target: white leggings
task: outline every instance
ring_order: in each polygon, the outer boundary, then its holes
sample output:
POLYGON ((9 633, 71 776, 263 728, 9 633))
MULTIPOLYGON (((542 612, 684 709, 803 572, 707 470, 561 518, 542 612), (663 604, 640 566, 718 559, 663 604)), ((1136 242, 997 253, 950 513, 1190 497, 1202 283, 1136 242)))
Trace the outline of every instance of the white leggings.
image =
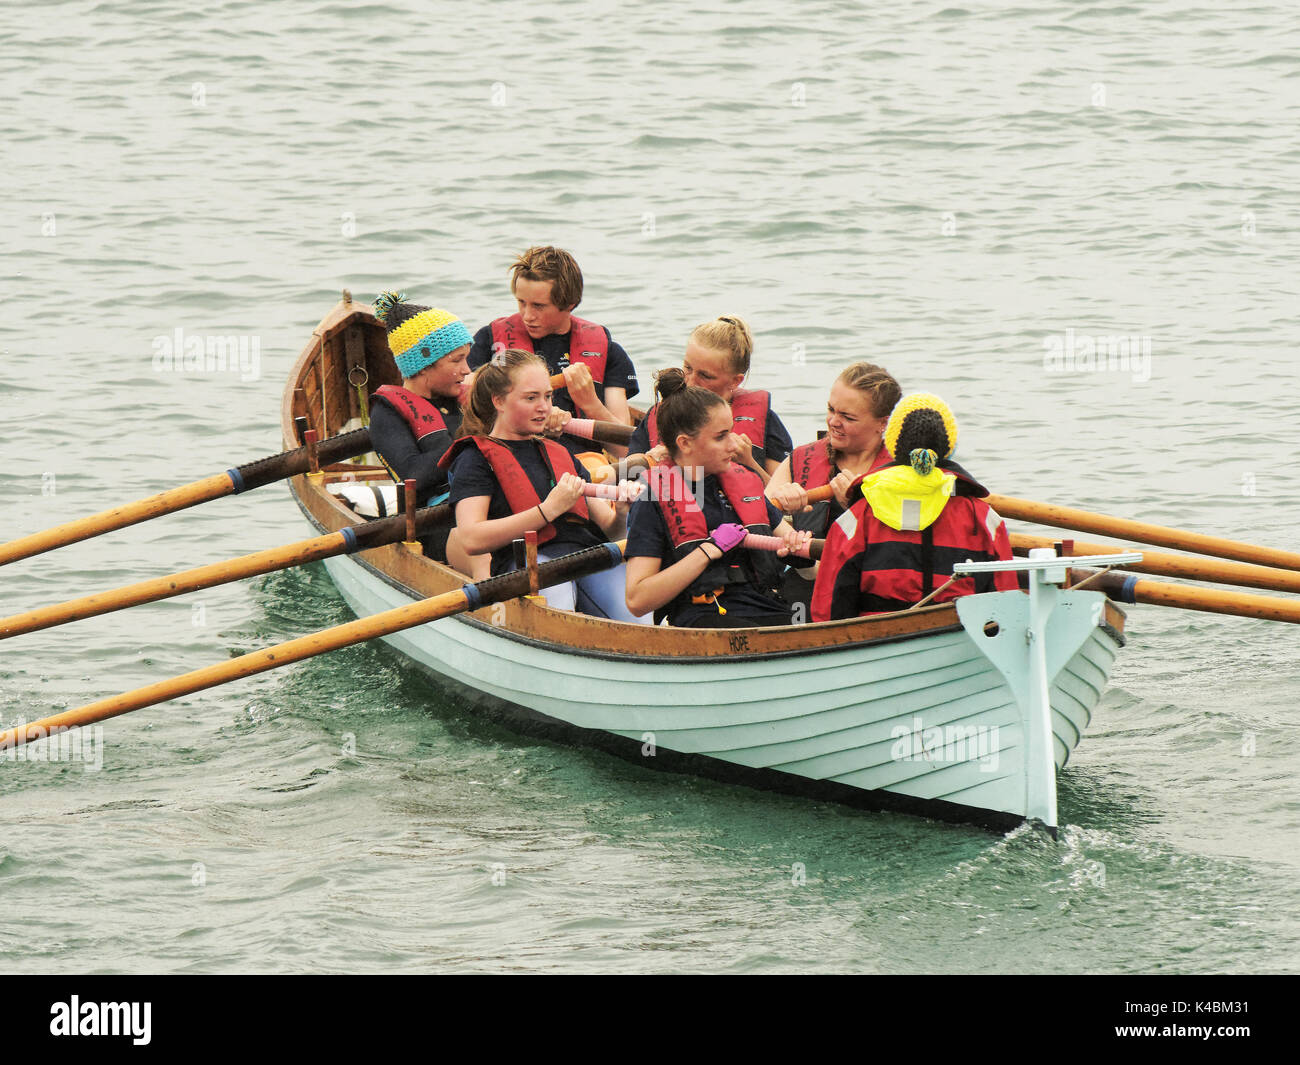
MULTIPOLYGON (((540 593, 551 607, 572 611, 576 609, 584 614, 613 620, 647 625, 652 623, 652 614, 632 615, 626 607, 626 589, 625 562, 616 567, 608 568, 565 583, 541 589, 540 593)), ((538 556, 539 563, 553 560, 564 555, 552 556, 539 549, 538 556)))

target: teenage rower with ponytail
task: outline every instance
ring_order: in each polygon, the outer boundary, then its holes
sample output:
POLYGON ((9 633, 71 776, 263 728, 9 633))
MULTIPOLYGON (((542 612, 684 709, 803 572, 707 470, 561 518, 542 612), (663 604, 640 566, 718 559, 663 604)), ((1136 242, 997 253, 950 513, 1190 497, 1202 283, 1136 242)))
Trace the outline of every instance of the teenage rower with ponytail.
MULTIPOLYGON (((617 509, 605 500, 584 498, 583 486, 590 476, 563 445, 540 437, 553 405, 547 365, 534 353, 509 348, 478 371, 462 416, 461 435, 443 457, 441 464, 451 472, 450 501, 455 508, 457 541, 472 555, 491 554, 490 571, 493 576, 514 569, 512 542, 530 531, 538 531, 539 559, 545 562, 607 541, 604 531, 616 523, 617 509)), ((628 622, 648 622, 629 613, 624 602, 622 566, 545 589, 542 593, 550 606, 628 622)))
MULTIPOLYGON (((447 499, 448 478, 439 461, 450 446, 462 422, 458 398, 462 383, 469 371, 470 334, 459 318, 445 310, 407 303, 404 293, 382 292, 374 301, 375 317, 387 327, 388 343, 403 384, 382 386, 371 396, 369 425, 373 447, 382 464, 399 484, 413 477, 420 506, 434 505, 447 499)), ((444 525, 422 540, 426 555, 446 563, 450 525, 444 525)))
MULTIPOLYGON (((889 416, 902 394, 898 383, 885 369, 867 362, 857 362, 842 371, 833 384, 827 401, 826 437, 797 447, 773 474, 765 492, 771 501, 790 516, 791 524, 818 539, 825 538, 831 525, 851 505, 850 490, 856 481, 894 461, 882 441, 889 416), (833 498, 808 505, 807 491, 830 484, 833 498)), ((782 589, 791 603, 803 602, 807 617, 818 564, 791 558, 782 589)))
POLYGON ((666 617, 673 626, 722 628, 792 624, 791 610, 779 594, 781 556, 808 543, 808 534, 796 532, 766 499, 758 473, 732 462, 732 410, 716 392, 687 385, 684 371, 673 368, 657 375, 658 419, 671 463, 647 470, 648 492, 631 506, 626 552, 627 607, 634 612, 654 611, 656 622, 666 617), (785 543, 777 553, 740 547, 747 532, 771 536, 774 531, 785 543))
MULTIPOLYGON (((792 444, 788 431, 772 409, 770 393, 760 390, 745 390, 740 387, 749 371, 754 344, 752 334, 743 319, 735 316, 722 316, 694 328, 687 342, 683 364, 685 383, 714 393, 730 405, 734 423, 730 444, 734 461, 756 472, 765 483, 790 452, 792 444)), ((651 409, 635 430, 628 445, 628 454, 644 453, 661 460, 665 452, 652 450, 664 444, 656 408, 651 409)))
POLYGON ((906 609, 937 591, 930 603, 940 603, 978 592, 1017 589, 1017 576, 1010 572, 961 577, 945 588, 957 562, 1007 560, 1013 557, 1005 524, 983 499, 989 492, 951 459, 957 440, 957 423, 948 407, 935 395, 920 393, 903 398, 886 423, 885 444, 895 461, 865 476, 860 487, 861 496, 828 529, 812 599, 812 620, 824 621, 906 609))

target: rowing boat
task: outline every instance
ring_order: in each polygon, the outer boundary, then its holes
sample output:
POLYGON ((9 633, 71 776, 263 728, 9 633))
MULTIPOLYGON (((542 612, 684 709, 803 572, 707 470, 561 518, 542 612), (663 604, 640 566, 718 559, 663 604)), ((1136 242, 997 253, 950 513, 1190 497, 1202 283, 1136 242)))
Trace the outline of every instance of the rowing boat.
MULTIPOLYGON (((1050 566, 1020 563, 1033 571, 1033 593, 995 592, 889 615, 786 627, 706 630, 635 626, 553 609, 537 598, 520 598, 385 636, 387 644, 439 684, 467 696, 468 711, 501 720, 520 732, 598 747, 652 768, 694 773, 747 786, 1003 829, 1031 819, 1057 829, 1056 780, 1091 720, 1123 640, 1125 614, 1100 592, 1063 588, 1043 578, 1050 566)), ((346 292, 313 333, 289 375, 280 410, 284 448, 299 447, 306 427, 325 440, 364 423, 367 392, 399 380, 381 322, 346 292)), ((467 577, 424 556, 417 545, 393 544, 325 560, 324 566, 354 613, 364 616, 462 587, 467 577)), ((330 490, 332 481, 368 476, 364 466, 292 477, 291 490, 307 521, 321 534, 364 521, 330 490)))

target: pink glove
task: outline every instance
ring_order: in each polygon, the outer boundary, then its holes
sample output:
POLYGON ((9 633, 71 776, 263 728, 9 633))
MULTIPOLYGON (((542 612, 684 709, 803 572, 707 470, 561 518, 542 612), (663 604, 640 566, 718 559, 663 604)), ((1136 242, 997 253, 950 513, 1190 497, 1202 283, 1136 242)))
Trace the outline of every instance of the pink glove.
POLYGON ((713 530, 710 539, 725 554, 742 542, 747 534, 747 529, 742 525, 734 523, 727 523, 719 526, 713 530))

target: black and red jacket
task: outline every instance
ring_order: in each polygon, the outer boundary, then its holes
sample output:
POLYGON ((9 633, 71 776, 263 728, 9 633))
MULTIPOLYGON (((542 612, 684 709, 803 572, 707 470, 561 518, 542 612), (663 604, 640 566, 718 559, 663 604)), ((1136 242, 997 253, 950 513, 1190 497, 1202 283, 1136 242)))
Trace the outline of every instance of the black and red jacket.
MULTIPOLYGON (((948 581, 957 562, 1007 560, 1013 556, 1005 523, 987 503, 973 494, 962 494, 959 477, 959 494, 949 498, 938 518, 923 531, 893 529, 876 518, 864 497, 858 499, 828 530, 812 601, 812 620, 824 621, 906 609, 948 581)), ((944 602, 978 592, 1018 589, 1016 574, 1009 572, 962 577, 930 602, 944 602)))

